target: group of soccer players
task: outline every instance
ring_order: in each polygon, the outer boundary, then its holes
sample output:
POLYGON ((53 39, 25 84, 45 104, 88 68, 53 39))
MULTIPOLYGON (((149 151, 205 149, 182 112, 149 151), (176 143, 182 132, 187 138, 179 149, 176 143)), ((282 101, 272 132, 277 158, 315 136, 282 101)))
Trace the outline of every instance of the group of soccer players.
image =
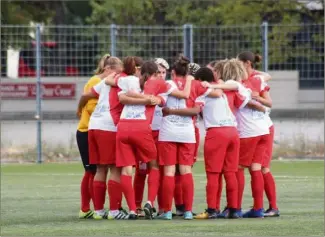
POLYGON ((253 69, 262 58, 250 52, 242 52, 236 58, 214 61, 203 67, 191 62, 181 54, 171 66, 162 58, 144 62, 140 57, 128 56, 122 62, 119 58, 108 55, 103 56, 94 75, 85 85, 84 92, 79 101, 77 113, 80 118, 77 133, 77 141, 85 171, 81 184, 81 208, 79 218, 108 219, 136 219, 142 215, 147 219, 156 219, 171 220, 174 215, 181 216, 186 220, 224 218, 251 218, 274 217, 280 215, 277 205, 275 181, 270 170, 274 130, 269 114, 272 104, 267 83, 271 78, 269 74, 253 69), (204 146, 204 161, 207 180, 206 191, 207 210, 200 214, 193 214, 194 185, 192 168, 196 160, 200 138, 197 122, 199 118, 203 119, 206 131, 204 146), (253 206, 248 212, 242 212, 242 200, 245 183, 244 168, 250 171, 253 206), (222 212, 220 208, 223 178, 226 184, 227 205, 222 212), (147 202, 142 206, 143 196, 146 178, 147 180, 147 202), (264 190, 269 202, 269 208, 264 211, 263 200, 264 190), (109 210, 104 209, 107 189, 109 200, 109 210), (121 207, 123 195, 128 206, 128 211, 121 207), (177 214, 171 213, 174 199, 177 214), (165 80, 168 70, 171 75, 171 80, 165 80), (136 171, 132 183, 132 178, 134 166, 136 171), (89 207, 92 200, 94 211, 89 207), (158 210, 154 208, 156 199, 158 210))

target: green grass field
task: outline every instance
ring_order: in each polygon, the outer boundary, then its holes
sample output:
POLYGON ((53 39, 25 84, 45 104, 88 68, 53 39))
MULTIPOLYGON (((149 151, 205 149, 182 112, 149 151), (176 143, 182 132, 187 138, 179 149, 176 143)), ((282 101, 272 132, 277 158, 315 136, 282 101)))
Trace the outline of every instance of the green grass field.
MULTIPOLYGON (((106 235, 149 236, 181 236, 186 235, 197 236, 201 235, 220 236, 324 236, 324 161, 291 161, 275 161, 272 168, 277 181, 278 201, 281 212, 281 218, 248 219, 232 220, 200 220, 186 221, 179 219, 168 221, 155 220, 151 221, 144 220, 130 221, 111 221, 79 220, 77 217, 79 209, 79 184, 82 173, 82 168, 80 164, 2 165, 1 170, 1 237, 10 235, 21 236, 25 235, 30 236, 102 236, 106 235)), ((195 167, 195 199, 194 212, 203 211, 206 206, 205 201, 205 176, 202 162, 198 162, 195 167)), ((249 208, 251 205, 250 184, 249 177, 246 181, 246 186, 243 206, 249 208)), ((224 196, 221 203, 225 203, 224 196)))

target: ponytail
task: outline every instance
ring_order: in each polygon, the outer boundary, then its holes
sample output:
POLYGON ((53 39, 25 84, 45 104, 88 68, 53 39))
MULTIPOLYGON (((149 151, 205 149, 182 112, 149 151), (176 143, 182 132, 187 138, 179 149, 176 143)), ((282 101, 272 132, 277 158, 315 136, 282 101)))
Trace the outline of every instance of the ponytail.
POLYGON ((105 69, 106 63, 107 60, 111 57, 110 54, 105 54, 100 60, 98 64, 97 69, 95 71, 95 75, 98 75, 103 73, 105 69))

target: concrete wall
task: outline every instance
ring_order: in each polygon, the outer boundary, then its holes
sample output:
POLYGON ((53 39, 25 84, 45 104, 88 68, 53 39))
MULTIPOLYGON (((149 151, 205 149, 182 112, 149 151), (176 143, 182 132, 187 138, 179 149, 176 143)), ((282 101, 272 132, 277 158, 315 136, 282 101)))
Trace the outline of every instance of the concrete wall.
MULTIPOLYGON (((311 117, 324 118, 324 90, 299 90, 298 84, 299 76, 297 71, 269 71, 273 78, 269 83, 271 90, 270 92, 273 100, 273 104, 272 117, 311 117)), ((42 103, 43 119, 74 119, 78 101, 83 90, 83 86, 89 78, 59 77, 45 77, 41 79, 43 82, 62 83, 76 83, 76 95, 74 99, 51 99, 43 100, 42 103)), ((33 119, 36 108, 36 103, 34 99, 17 100, 11 99, 1 99, 1 118, 5 120, 10 119, 33 119)), ((12 79, 4 78, 1 83, 34 83, 36 79, 30 79, 26 78, 20 79, 12 79)))

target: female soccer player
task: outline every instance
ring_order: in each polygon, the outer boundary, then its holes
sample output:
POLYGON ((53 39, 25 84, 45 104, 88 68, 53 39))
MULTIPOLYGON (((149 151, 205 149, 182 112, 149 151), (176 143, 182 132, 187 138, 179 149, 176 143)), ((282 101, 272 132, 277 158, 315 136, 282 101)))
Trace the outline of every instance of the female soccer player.
MULTIPOLYGON (((80 154, 85 172, 81 182, 81 188, 80 186, 81 194, 81 209, 79 213, 79 218, 93 218, 93 212, 90 208, 90 201, 93 197, 93 181, 96 171, 96 165, 89 165, 88 139, 88 125, 90 117, 97 103, 97 99, 90 99, 86 104, 86 106, 78 110, 77 114, 80 118, 77 130, 76 137, 77 142, 80 154)), ((88 92, 92 87, 99 83, 102 79, 106 77, 108 72, 107 67, 110 56, 109 54, 105 54, 100 60, 94 76, 90 78, 84 87, 84 93, 88 92)))
MULTIPOLYGON (((112 219, 125 219, 128 217, 124 210, 121 208, 122 192, 120 185, 120 169, 115 167, 116 157, 116 126, 120 118, 123 107, 118 98, 118 88, 105 85, 108 79, 106 77, 98 86, 94 87, 90 93, 83 95, 78 106, 81 107, 90 98, 95 97, 99 97, 99 102, 94 113, 91 117, 90 121, 89 130, 93 136, 89 136, 89 149, 91 162, 97 165, 97 170, 94 182, 94 202, 95 210, 94 219, 101 219, 105 218, 112 219), (110 177, 107 186, 110 199, 110 210, 108 214, 104 209, 106 182, 108 168, 110 168, 110 177)), ((135 74, 137 66, 141 66, 142 60, 137 57, 127 57, 123 60, 124 72, 119 76, 125 76, 135 74)), ((122 68, 122 63, 117 57, 111 57, 108 66, 112 73, 119 73, 122 68)), ((127 99, 132 103, 137 103, 138 101, 132 97, 127 99)), ((113 78, 114 82, 120 80, 120 78, 113 78)), ((111 74, 108 78, 112 78, 111 74)))
MULTIPOLYGON (((253 199, 254 201, 253 208, 247 212, 243 214, 243 217, 258 218, 264 218, 263 199, 264 181, 261 169, 268 142, 269 131, 269 127, 265 118, 265 113, 249 109, 250 108, 244 108, 239 110, 236 116, 238 124, 238 129, 240 137, 240 149, 239 168, 237 173, 238 187, 238 209, 241 209, 242 199, 245 183, 244 168, 249 168, 251 179, 251 184, 253 199)), ((254 92, 263 93, 266 87, 260 80, 251 80, 257 73, 253 70, 247 70, 248 79, 243 81, 244 86, 250 89, 254 92)), ((257 62, 254 56, 253 65, 257 62)))
MULTIPOLYGON (((264 189, 267 197, 269 201, 269 208, 265 211, 264 216, 267 217, 275 217, 280 215, 277 205, 276 198, 276 186, 274 178, 270 170, 270 163, 272 159, 272 155, 274 135, 274 126, 268 112, 265 117, 269 127, 269 132, 267 144, 267 149, 262 164, 262 170, 264 182, 264 189)), ((250 78, 252 84, 256 84, 263 83, 271 79, 270 75, 265 73, 254 70, 254 63, 260 62, 261 57, 250 52, 244 52, 238 55, 238 59, 243 62, 247 71, 249 75, 253 75, 250 78)), ((252 97, 256 100, 269 108, 273 107, 272 106, 272 100, 269 93, 269 88, 270 87, 266 86, 264 91, 254 93, 252 97)))
MULTIPOLYGON (((165 210, 164 214, 160 216, 160 219, 172 220, 172 211, 171 213, 173 195, 175 186, 175 165, 178 164, 180 171, 183 196, 183 200, 185 207, 184 219, 188 220, 193 219, 192 207, 193 203, 194 187, 192 172, 192 166, 194 162, 195 142, 196 144, 195 131, 193 117, 189 116, 179 116, 171 115, 163 118, 163 120, 159 135, 159 142, 158 146, 160 164, 164 166, 163 192, 164 198, 164 204, 165 210)), ((220 92, 213 93, 210 89, 205 88, 197 81, 193 81, 191 88, 190 98, 186 100, 181 100, 169 95, 166 101, 166 107, 171 108, 192 108, 197 97, 206 93, 212 96, 220 96, 220 92)), ((189 60, 182 55, 174 62, 172 73, 172 80, 170 83, 177 87, 181 90, 184 86, 185 78, 188 73, 188 68, 189 60)))
MULTIPOLYGON (((140 161, 144 163, 149 163, 148 192, 148 200, 144 208, 146 214, 146 218, 151 219, 153 212, 153 204, 158 192, 159 182, 159 169, 157 161, 157 150, 154 142, 150 125, 151 124, 154 111, 156 105, 161 103, 160 99, 155 99, 149 106, 147 100, 160 94, 171 94, 176 95, 182 98, 188 98, 190 91, 191 80, 188 79, 186 92, 180 92, 164 81, 157 78, 158 66, 153 62, 146 62, 141 68, 141 79, 134 77, 127 77, 123 78, 118 81, 118 87, 122 90, 119 94, 119 98, 121 103, 125 104, 118 127, 117 134, 117 166, 122 168, 121 183, 123 192, 128 204, 130 212, 129 219, 137 219, 134 192, 132 185, 132 167, 140 161), (128 93, 131 91, 136 92, 135 96, 140 97, 141 88, 143 88, 144 97, 142 105, 135 105, 125 100, 130 95, 134 96, 134 93, 128 93)), ((115 83, 111 81, 106 83, 115 83)))
MULTIPOLYGON (((134 186, 135 198, 137 209, 137 213, 140 217, 144 215, 142 208, 142 203, 145 184, 146 177, 148 172, 147 164, 140 161, 136 168, 134 179, 134 186)), ((161 123, 162 117, 162 108, 157 105, 154 112, 153 119, 151 124, 152 132, 153 137, 157 147, 159 131, 161 123)), ((169 68, 169 64, 162 58, 157 58, 153 61, 158 65, 158 75, 160 79, 165 80, 167 75, 167 71, 169 68)), ((162 197, 161 192, 158 191, 158 209, 163 201, 161 201, 162 197)), ((161 172, 160 176, 161 176, 160 180, 162 179, 163 173, 161 172)), ((162 187, 159 185, 159 189, 162 187)))

